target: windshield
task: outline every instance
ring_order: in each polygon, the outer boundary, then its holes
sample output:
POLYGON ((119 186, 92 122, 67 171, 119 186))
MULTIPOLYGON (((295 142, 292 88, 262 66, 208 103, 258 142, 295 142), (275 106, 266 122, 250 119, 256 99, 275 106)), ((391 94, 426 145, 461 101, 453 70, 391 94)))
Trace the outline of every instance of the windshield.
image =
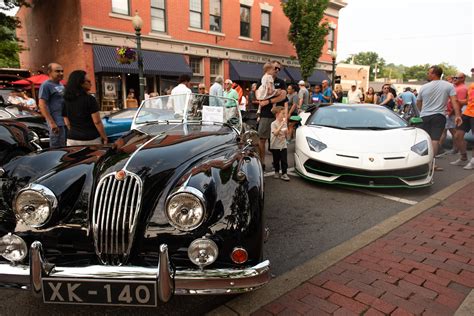
POLYGON ((331 106, 319 108, 308 120, 307 125, 313 125, 324 126, 342 129, 390 129, 406 127, 409 125, 404 120, 391 111, 383 107, 374 107, 351 105, 349 106, 331 106))
POLYGON ((170 95, 155 97, 143 101, 134 119, 133 126, 135 128, 141 124, 155 123, 178 124, 182 123, 210 125, 219 124, 228 124, 240 131, 242 123, 241 116, 237 101, 233 99, 199 94, 183 94, 179 95, 170 95))
POLYGON ((10 114, 16 118, 29 117, 35 117, 40 116, 42 115, 38 113, 30 110, 24 109, 20 109, 19 107, 13 106, 9 106, 5 108, 10 114))

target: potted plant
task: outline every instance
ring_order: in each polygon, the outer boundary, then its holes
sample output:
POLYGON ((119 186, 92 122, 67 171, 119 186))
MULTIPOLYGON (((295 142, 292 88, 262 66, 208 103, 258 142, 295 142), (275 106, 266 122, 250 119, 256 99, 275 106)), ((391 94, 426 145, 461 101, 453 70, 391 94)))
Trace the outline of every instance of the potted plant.
POLYGON ((129 47, 123 46, 116 48, 117 60, 120 64, 129 64, 137 60, 137 55, 136 51, 129 47))

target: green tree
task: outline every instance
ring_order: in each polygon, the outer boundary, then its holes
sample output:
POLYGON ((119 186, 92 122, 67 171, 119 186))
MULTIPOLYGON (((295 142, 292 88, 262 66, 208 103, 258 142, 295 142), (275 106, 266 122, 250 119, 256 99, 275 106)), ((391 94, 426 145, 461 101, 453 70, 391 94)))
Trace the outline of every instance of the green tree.
POLYGON ((405 67, 402 65, 396 65, 392 63, 385 65, 381 74, 380 77, 392 79, 403 79, 403 76, 405 71, 405 67))
POLYGON ((370 70, 369 77, 370 81, 374 81, 375 73, 376 70, 380 78, 384 72, 385 60, 379 56, 376 52, 361 52, 348 58, 343 62, 348 63, 352 63, 360 65, 366 65, 370 66, 370 70))
POLYGON ((25 0, 4 0, 0 2, 0 67, 19 67, 18 52, 24 49, 20 44, 15 34, 15 30, 20 27, 20 22, 16 17, 8 15, 5 12, 21 6, 30 6, 25 0))
POLYGON ((322 21, 324 13, 328 6, 329 0, 288 0, 286 3, 282 2, 283 11, 288 18, 291 24, 289 29, 288 36, 289 41, 293 43, 295 47, 300 65, 302 77, 306 81, 309 76, 313 73, 315 66, 322 52, 322 49, 325 43, 325 38, 328 33, 328 22, 322 21))
POLYGON ((428 64, 423 64, 425 65, 418 65, 407 67, 405 70, 405 72, 403 77, 404 81, 412 80, 416 80, 421 81, 426 80, 428 68, 432 65, 428 64))

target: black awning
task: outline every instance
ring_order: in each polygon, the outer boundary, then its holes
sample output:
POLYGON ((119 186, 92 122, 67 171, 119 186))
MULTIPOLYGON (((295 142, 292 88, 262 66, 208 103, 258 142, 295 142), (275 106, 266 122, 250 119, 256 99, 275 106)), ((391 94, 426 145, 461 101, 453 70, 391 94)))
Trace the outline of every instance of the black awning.
MULTIPOLYGON (((147 75, 155 75, 178 76, 182 74, 187 74, 192 75, 192 71, 185 59, 183 55, 153 51, 142 50, 144 74, 147 75)), ((138 64, 136 61, 130 64, 119 64, 116 57, 116 47, 97 45, 93 45, 94 65, 94 71, 97 73, 103 72, 122 73, 127 73, 138 74, 138 64)))
POLYGON ((326 72, 319 70, 315 70, 313 73, 307 80, 310 84, 321 84, 323 80, 328 80, 329 82, 329 78, 326 72))
MULTIPOLYGON (((315 84, 321 84, 323 80, 329 80, 328 76, 327 76, 326 72, 319 70, 315 70, 312 74, 307 80, 310 84, 314 85, 315 84)), ((297 82, 301 80, 303 80, 301 73, 300 68, 294 67, 288 66, 290 67, 285 67, 285 70, 291 78, 292 83, 293 82, 297 82)))
MULTIPOLYGON (((230 79, 234 81, 236 80, 245 81, 252 81, 260 83, 261 79, 263 75, 263 65, 265 64, 238 61, 234 60, 229 60, 230 70, 230 79)), ((291 77, 284 71, 280 71, 277 76, 278 78, 283 80, 287 82, 291 82, 291 77)))
POLYGON ((231 60, 229 61, 230 75, 230 79, 234 81, 238 80, 243 81, 251 81, 260 82, 261 78, 263 74, 263 64, 246 62, 231 60))

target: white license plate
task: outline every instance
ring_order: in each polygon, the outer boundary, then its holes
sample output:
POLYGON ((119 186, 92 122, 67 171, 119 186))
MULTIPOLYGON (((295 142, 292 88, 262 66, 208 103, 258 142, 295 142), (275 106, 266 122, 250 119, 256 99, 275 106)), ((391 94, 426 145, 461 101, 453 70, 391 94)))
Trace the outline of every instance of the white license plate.
POLYGON ((155 281, 114 280, 107 280, 101 279, 95 280, 73 279, 43 278, 43 299, 45 303, 74 304, 97 305, 146 306, 152 307, 157 306, 156 285, 155 281))

